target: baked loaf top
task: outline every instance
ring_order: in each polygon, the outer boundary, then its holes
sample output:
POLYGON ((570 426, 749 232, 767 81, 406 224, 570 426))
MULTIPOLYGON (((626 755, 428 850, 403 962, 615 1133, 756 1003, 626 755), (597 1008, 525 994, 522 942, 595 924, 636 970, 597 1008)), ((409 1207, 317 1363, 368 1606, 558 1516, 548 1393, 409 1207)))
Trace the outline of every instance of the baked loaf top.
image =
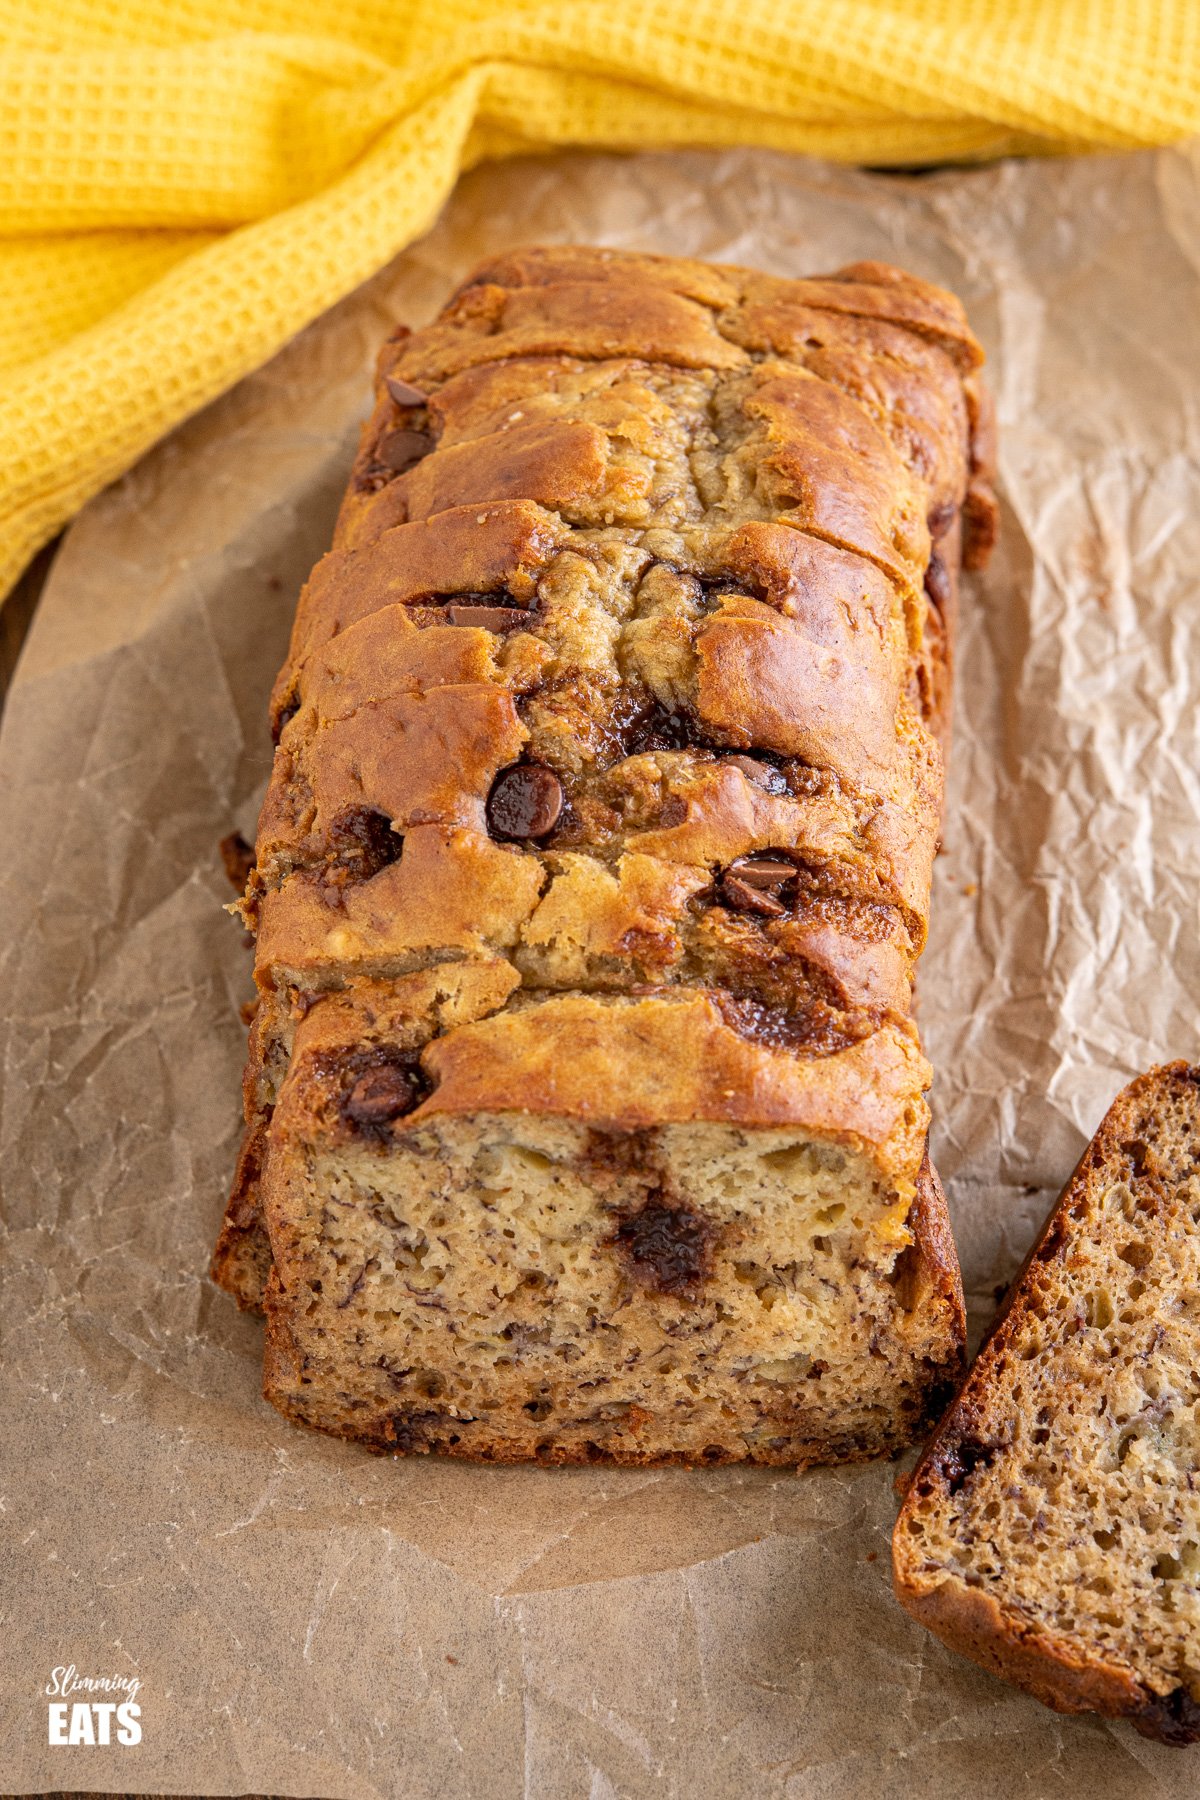
POLYGON ((986 410, 974 375, 982 356, 953 297, 878 263, 798 282, 689 261, 553 248, 507 255, 479 270, 428 329, 396 332, 380 356, 378 393, 331 550, 305 588, 271 707, 279 742, 246 910, 258 930, 258 985, 302 1014, 318 992, 341 995, 321 1028, 366 1044, 397 977, 438 969, 437 1002, 412 1021, 392 1119, 497 1107, 552 1111, 620 1128, 684 1117, 768 1125, 789 1119, 874 1151, 907 1206, 924 1152, 927 1072, 910 1016, 913 964, 923 943, 941 803, 947 620, 958 562, 983 560, 994 532, 986 410))
POLYGON ((948 1643, 1059 1710, 1128 1716, 1141 1733, 1175 1745, 1200 1740, 1200 1210, 1200 1069, 1178 1062, 1143 1074, 1119 1095, 1054 1209, 987 1342, 913 1475, 894 1536, 894 1577, 901 1602, 948 1643))

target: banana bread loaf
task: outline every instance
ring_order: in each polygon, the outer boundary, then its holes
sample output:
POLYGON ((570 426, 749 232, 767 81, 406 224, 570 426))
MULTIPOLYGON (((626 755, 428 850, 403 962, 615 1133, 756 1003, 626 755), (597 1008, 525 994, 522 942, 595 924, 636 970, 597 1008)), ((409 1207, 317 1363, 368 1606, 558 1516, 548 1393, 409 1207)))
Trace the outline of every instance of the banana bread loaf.
POLYGON ((901 1603, 947 1643, 1060 1711, 1127 1716, 1142 1734, 1176 1745, 1200 1740, 1200 1079, 1200 1070, 1180 1061, 1140 1076, 1118 1096, 1052 1214, 969 1376, 914 1473, 894 1536, 894 1581, 901 1603))
POLYGON ((218 1282, 267 1315, 266 1394, 289 1417, 378 1447, 506 1459, 800 1463, 872 1455, 910 1441, 961 1364, 962 1300, 943 1199, 926 1155, 928 1074, 910 1011, 938 832, 957 572, 986 556, 995 527, 979 349, 953 297, 881 264, 795 281, 674 259, 562 248, 512 253, 478 271, 429 328, 390 339, 333 547, 307 583, 271 706, 278 746, 243 911, 256 933, 258 997, 245 1082, 246 1138, 213 1269, 218 1282))

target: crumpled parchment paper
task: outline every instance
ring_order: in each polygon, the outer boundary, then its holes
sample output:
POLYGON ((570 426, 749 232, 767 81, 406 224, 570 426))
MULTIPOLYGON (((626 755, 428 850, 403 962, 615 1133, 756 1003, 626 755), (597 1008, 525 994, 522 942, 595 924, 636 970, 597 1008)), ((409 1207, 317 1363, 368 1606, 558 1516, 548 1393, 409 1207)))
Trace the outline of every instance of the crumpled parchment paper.
POLYGON ((922 1024, 936 1069, 934 1153, 947 1183, 977 1329, 1120 1082, 1150 1061, 1199 1051, 1200 711, 1200 151, 896 178, 754 152, 538 159, 471 174, 431 236, 89 506, 62 548, 9 703, 0 750, 5 855, 1 1150, 10 1228, 3 1305, 3 1786, 9 1793, 65 1789, 370 1797, 907 1797, 1195 1793, 1200 1762, 1093 1719, 1063 1720, 955 1658, 898 1611, 888 1587, 893 1466, 809 1473, 487 1469, 425 1459, 386 1461, 287 1426, 259 1397, 260 1327, 209 1285, 204 1272, 236 1146, 248 955, 228 916, 215 842, 236 824, 251 835, 269 759, 264 707, 301 580, 327 543, 378 341, 395 317, 424 321, 474 260, 509 243, 570 238, 734 260, 798 275, 866 256, 893 259, 958 290, 988 347, 1002 430, 1003 546, 964 600, 949 814, 922 983, 922 1024), (79 1676, 137 1679, 140 1745, 50 1746, 47 1686, 72 1664, 79 1676))

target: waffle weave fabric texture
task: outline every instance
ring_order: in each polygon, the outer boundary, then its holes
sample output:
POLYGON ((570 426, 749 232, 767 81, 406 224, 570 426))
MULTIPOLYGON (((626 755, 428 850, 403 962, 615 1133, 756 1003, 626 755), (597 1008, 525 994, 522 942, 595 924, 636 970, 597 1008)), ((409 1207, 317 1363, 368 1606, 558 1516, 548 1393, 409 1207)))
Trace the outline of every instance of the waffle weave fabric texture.
POLYGON ((378 269, 431 224, 460 171, 483 159, 568 145, 619 148, 747 143, 879 165, 1136 147, 1175 141, 1200 129, 1200 9, 1193 0, 738 0, 501 0, 392 0, 0 0, 0 596, 34 553, 85 502, 171 427, 267 358, 294 332, 378 269))

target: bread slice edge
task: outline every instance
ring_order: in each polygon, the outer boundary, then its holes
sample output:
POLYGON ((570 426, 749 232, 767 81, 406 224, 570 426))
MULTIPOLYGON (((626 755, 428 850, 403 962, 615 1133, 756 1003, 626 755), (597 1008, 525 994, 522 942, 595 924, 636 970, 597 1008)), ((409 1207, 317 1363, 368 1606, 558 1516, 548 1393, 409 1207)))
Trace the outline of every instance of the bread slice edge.
POLYGON ((1150 1688, 1129 1668, 1097 1656, 1014 1607, 945 1570, 930 1572, 919 1569, 907 1523, 930 1485, 944 1485, 943 1466, 963 1442, 970 1441, 979 1416, 978 1398, 984 1391, 1028 1301, 1030 1272, 1061 1254, 1072 1236, 1069 1214, 1090 1179, 1100 1173, 1123 1128, 1126 1115, 1149 1090, 1181 1078, 1200 1085, 1200 1068, 1180 1059, 1151 1068, 1126 1085, 1114 1099, 1031 1246, 960 1385, 908 1479, 892 1539, 893 1589, 901 1607, 953 1650, 1060 1713, 1090 1712, 1127 1719, 1143 1736, 1177 1748, 1200 1742, 1200 1707, 1182 1686, 1165 1695, 1150 1688))

